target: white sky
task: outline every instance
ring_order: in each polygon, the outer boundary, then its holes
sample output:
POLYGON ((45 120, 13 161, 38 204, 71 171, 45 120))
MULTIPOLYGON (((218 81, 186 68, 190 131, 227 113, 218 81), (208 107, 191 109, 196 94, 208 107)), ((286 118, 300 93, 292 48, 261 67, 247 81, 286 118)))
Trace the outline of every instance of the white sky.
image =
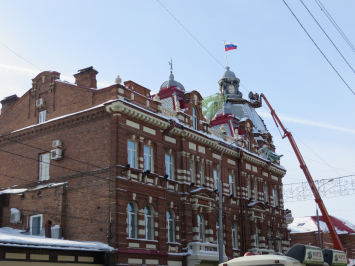
MULTIPOLYGON (((264 93, 286 126, 294 135, 314 179, 330 178, 355 173, 354 152, 355 123, 354 96, 335 73, 307 36, 282 1, 249 0, 221 1, 174 1, 161 0, 162 4, 202 43, 221 64, 225 65, 223 40, 237 43, 239 49, 227 52, 229 65, 246 88, 255 92, 264 93), (326 165, 296 138, 301 140, 337 171, 326 165)), ((73 75, 80 69, 93 65, 99 72, 98 76, 99 86, 113 84, 117 74, 124 80, 132 80, 156 92, 169 75, 168 61, 173 58, 175 79, 182 83, 188 91, 197 89, 204 97, 216 93, 219 88, 217 82, 225 71, 171 16, 157 1, 122 1, 70 1, 64 0, 38 1, 3 1, 0 5, 0 41, 33 64, 44 70, 54 70, 61 73, 61 79, 73 82, 73 75)), ((40 71, 0 44, 0 99, 13 94, 21 96, 31 87, 31 81, 40 71)), ((299 1, 286 1, 314 39, 348 84, 355 90, 354 72, 349 68, 312 19, 299 1)), ((281 162, 288 170, 283 183, 303 182, 305 178, 287 140, 282 140, 266 108, 257 109, 263 118, 274 138, 278 153, 283 154, 281 162)), ((355 3, 350 0, 337 1, 321 0, 324 5, 350 40, 355 44, 355 34, 353 28, 355 3)), ((355 67, 355 54, 335 30, 315 1, 304 1, 351 65, 355 67)), ((324 200, 330 214, 355 222, 355 209, 343 203, 355 200, 355 195, 324 200)), ((315 215, 315 205, 313 201, 287 203, 285 207, 291 209, 294 216, 315 215)), ((247 91, 241 86, 240 91, 247 97, 247 91)))

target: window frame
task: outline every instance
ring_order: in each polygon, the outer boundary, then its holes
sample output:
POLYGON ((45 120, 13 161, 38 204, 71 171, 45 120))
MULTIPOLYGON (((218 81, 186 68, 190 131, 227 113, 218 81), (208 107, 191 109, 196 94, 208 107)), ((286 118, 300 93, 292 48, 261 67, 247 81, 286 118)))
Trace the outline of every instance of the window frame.
POLYGON ((130 202, 127 205, 127 226, 128 230, 127 234, 127 238, 133 239, 137 239, 137 209, 134 203, 130 202), (129 211, 128 205, 129 206, 131 206, 132 211, 129 211), (131 216, 133 216, 133 223, 131 217, 131 216), (133 237, 131 234, 132 231, 133 237), (131 230, 129 229, 132 228, 131 230))
POLYGON ((153 208, 149 205, 147 205, 144 210, 145 210, 144 216, 145 224, 145 239, 148 240, 154 240, 154 213, 153 208), (150 214, 147 214, 147 211, 150 211, 150 214), (150 226, 149 224, 150 221, 150 226))
POLYGON ((268 197, 269 199, 268 194, 268 186, 266 183, 264 186, 264 203, 268 202, 269 201, 268 197))
POLYGON ((33 232, 33 225, 32 227, 33 221, 32 222, 33 218, 38 217, 40 217, 40 223, 39 234, 37 234, 35 235, 40 235, 41 231, 43 227, 43 214, 37 214, 39 215, 34 215, 30 216, 30 235, 34 235, 33 232))
POLYGON ((199 240, 202 240, 203 243, 205 240, 205 234, 204 230, 205 226, 204 223, 204 219, 202 215, 200 214, 197 215, 197 219, 199 231, 198 237, 199 235, 199 240))
POLYGON ((230 191, 230 195, 235 195, 233 196, 237 195, 235 193, 235 182, 234 175, 230 174, 229 175, 229 181, 230 191))
POLYGON ((200 180, 201 188, 204 184, 205 186, 205 172, 204 165, 201 161, 199 168, 200 180))
POLYGON ((197 109, 195 105, 193 108, 193 128, 194 130, 198 130, 198 124, 197 113, 197 109))
POLYGON ((278 199, 277 190, 275 187, 273 190, 273 203, 274 207, 277 207, 278 205, 278 199))
POLYGON ((232 225, 232 245, 233 249, 238 249, 238 243, 237 228, 236 222, 233 222, 232 225))
POLYGON ((217 188, 217 190, 219 189, 218 184, 219 186, 219 171, 217 169, 213 169, 214 186, 215 191, 217 188), (217 187, 216 185, 217 183, 217 187))
POLYGON ((40 124, 44 123, 46 120, 46 116, 47 110, 43 110, 45 111, 41 111, 39 112, 38 123, 40 124))
POLYGON ((173 156, 169 154, 165 154, 165 174, 168 174, 168 178, 169 180, 173 180, 173 156), (170 164, 170 174, 167 173, 167 164, 170 164), (170 162, 167 162, 166 160, 167 156, 170 157, 170 162))
POLYGON ((258 185, 256 179, 254 182, 254 191, 255 201, 257 201, 259 197, 258 192, 258 185))
POLYGON ((251 145, 250 134, 251 133, 247 132, 247 145, 248 151, 251 151, 251 145))
POLYGON ((259 246, 259 234, 257 225, 254 224, 254 229, 255 243, 255 247, 258 248, 259 246))
POLYGON ((216 222, 216 239, 217 245, 219 242, 218 243, 219 240, 219 219, 217 219, 216 222))
POLYGON ((45 181, 50 179, 50 153, 44 153, 39 155, 39 181, 45 181), (48 156, 48 161, 45 161, 43 160, 44 156, 48 156))
POLYGON ((147 145, 144 145, 143 150, 144 166, 144 171, 150 170, 148 171, 153 172, 153 148, 147 145), (146 148, 150 150, 150 154, 146 153, 146 148), (149 161, 149 162, 146 161, 150 160, 149 161), (146 167, 149 166, 149 168, 146 167))
POLYGON ((192 160, 189 161, 190 178, 191 183, 195 183, 196 184, 195 168, 195 162, 192 160))
POLYGON ((251 197, 251 182, 250 178, 247 178, 247 187, 248 199, 252 198, 251 197))
POLYGON ((168 210, 166 214, 167 220, 167 239, 169 243, 175 243, 175 215, 173 211, 172 210, 168 210), (169 218, 170 215, 170 220, 169 218), (172 237, 173 239, 170 238, 172 237))
POLYGON ((130 167, 133 168, 137 168, 136 165, 138 164, 137 159, 137 143, 135 141, 131 140, 127 140, 127 160, 129 165, 130 163, 130 167), (134 145, 134 150, 129 148, 129 142, 133 143, 134 145), (129 157, 132 157, 132 155, 130 151, 133 151, 134 155, 133 153, 134 157, 133 155, 133 160, 129 157), (133 162, 133 165, 132 163, 133 162))

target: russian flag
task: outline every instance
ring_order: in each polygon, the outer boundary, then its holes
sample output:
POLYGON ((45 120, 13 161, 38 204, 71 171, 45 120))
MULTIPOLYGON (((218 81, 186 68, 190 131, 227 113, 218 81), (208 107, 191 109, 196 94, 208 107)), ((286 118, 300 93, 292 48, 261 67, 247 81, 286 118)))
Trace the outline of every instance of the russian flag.
POLYGON ((234 50, 232 49, 237 49, 237 44, 230 42, 225 42, 225 51, 234 50))

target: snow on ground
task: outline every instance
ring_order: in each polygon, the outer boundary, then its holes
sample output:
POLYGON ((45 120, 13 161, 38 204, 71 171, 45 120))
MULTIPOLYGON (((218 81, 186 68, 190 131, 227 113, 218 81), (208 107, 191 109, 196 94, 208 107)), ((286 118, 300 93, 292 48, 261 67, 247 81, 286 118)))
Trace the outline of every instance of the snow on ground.
POLYGON ((111 251, 115 249, 106 244, 99 242, 80 241, 66 240, 60 239, 46 238, 43 236, 37 236, 27 235, 21 234, 22 230, 13 229, 8 227, 3 227, 5 228, 0 228, 0 246, 25 246, 35 248, 65 249, 74 250, 81 250, 104 251, 111 251))

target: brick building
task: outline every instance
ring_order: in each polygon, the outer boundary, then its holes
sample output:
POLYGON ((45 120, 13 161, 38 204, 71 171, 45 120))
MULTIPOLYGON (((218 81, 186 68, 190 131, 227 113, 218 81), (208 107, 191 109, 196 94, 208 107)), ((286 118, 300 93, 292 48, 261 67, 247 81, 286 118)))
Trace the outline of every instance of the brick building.
POLYGON ((1 226, 23 229, 30 234, 43 234, 45 224, 58 227, 64 239, 104 242, 117 250, 110 254, 110 263, 158 265, 216 265, 218 261, 217 227, 223 226, 223 237, 225 260, 240 256, 249 250, 262 253, 285 252, 289 247, 289 232, 286 225, 292 221, 290 214, 286 218, 282 196, 282 177, 287 173, 278 160, 270 161, 270 154, 276 155, 271 135, 255 109, 261 106, 257 96, 251 101, 245 100, 239 89, 239 80, 228 67, 219 82, 220 92, 228 99, 216 111, 212 119, 205 118, 202 112, 202 97, 198 91, 186 92, 184 86, 175 80, 173 74, 161 86, 158 94, 151 95, 150 90, 132 81, 122 83, 118 77, 115 84, 106 88, 97 89, 96 80, 97 71, 91 67, 80 70, 75 76, 75 84, 60 80, 60 72, 46 71, 39 74, 32 80, 32 88, 21 97, 10 96, 1 101, 2 105, 0 120, 0 190, 1 226), (218 176, 221 170, 223 202, 223 219, 221 225, 218 220, 218 176))
MULTIPOLYGON (((298 243, 308 245, 319 246, 319 238, 317 220, 317 216, 309 216, 305 217, 299 217, 295 218, 293 222, 287 226, 291 231, 291 246, 292 246, 298 243)), ((331 216, 330 217, 334 225, 340 240, 349 259, 354 260, 355 256, 355 225, 347 221, 331 216)), ((319 216, 320 226, 320 231, 322 248, 334 249, 334 243, 327 226, 324 220, 323 216, 319 216)))

